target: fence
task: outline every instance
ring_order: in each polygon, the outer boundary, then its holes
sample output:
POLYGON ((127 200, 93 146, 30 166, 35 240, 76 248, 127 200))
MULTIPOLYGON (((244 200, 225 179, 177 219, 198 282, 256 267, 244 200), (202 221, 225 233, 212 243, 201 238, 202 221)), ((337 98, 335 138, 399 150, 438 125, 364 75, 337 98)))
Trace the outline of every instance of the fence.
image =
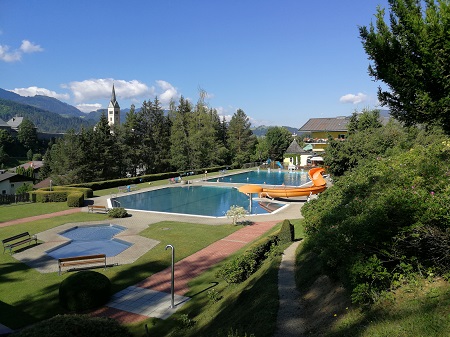
POLYGON ((30 202, 30 197, 29 193, 22 193, 24 194, 8 195, 0 195, 0 204, 9 204, 21 202, 30 202))

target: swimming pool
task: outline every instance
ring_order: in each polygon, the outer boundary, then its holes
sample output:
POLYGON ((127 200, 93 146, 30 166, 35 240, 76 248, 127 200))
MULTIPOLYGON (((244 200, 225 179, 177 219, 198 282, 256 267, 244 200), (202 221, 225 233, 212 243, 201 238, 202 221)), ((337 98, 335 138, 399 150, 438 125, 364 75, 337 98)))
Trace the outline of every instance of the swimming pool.
POLYGON ((307 171, 296 171, 290 172, 275 170, 261 170, 257 171, 252 171, 231 175, 221 177, 207 180, 210 182, 233 183, 246 183, 248 184, 271 185, 300 186, 310 181, 307 171))
POLYGON ((186 186, 164 188, 147 192, 132 194, 114 198, 119 202, 121 207, 128 209, 150 211, 173 213, 208 216, 217 217, 224 216, 233 204, 244 207, 250 214, 265 214, 270 213, 272 209, 277 209, 283 206, 283 204, 274 203, 272 207, 261 206, 257 200, 252 200, 252 204, 250 208, 249 197, 244 194, 239 192, 236 188, 224 187, 200 186, 186 186))
POLYGON ((116 256, 133 244, 113 237, 126 229, 125 227, 109 224, 98 224, 100 225, 84 226, 76 226, 59 234, 71 240, 67 243, 52 249, 46 252, 46 254, 56 259, 75 256, 99 254, 104 254, 108 257, 116 256))

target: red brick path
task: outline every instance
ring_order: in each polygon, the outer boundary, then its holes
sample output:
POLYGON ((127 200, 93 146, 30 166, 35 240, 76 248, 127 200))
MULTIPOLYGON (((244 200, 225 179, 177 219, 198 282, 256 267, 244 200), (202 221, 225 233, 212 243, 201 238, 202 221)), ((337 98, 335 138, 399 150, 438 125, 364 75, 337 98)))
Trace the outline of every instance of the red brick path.
MULTIPOLYGON (((179 295, 183 295, 187 293, 189 289, 187 284, 194 278, 198 276, 202 273, 266 232, 278 223, 278 221, 271 221, 269 222, 260 222, 243 228, 176 263, 175 266, 175 293, 179 295)), ((147 288, 156 291, 170 293, 171 279, 171 266, 161 271, 136 284, 137 287, 147 288)), ((105 307, 96 311, 93 315, 113 318, 122 323, 136 323, 148 318, 148 317, 107 307, 105 307)))
POLYGON ((13 220, 12 221, 0 222, 0 227, 4 227, 33 221, 50 218, 63 215, 67 215, 80 212, 82 208, 72 208, 70 209, 57 212, 39 215, 30 217, 13 220))

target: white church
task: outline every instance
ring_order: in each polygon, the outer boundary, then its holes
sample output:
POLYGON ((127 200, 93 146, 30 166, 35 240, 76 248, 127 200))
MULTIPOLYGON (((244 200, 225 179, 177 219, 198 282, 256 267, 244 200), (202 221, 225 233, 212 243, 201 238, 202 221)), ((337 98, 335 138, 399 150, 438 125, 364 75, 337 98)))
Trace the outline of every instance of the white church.
POLYGON ((111 99, 109 104, 108 107, 108 120, 109 126, 113 128, 116 125, 120 125, 120 107, 116 99, 115 89, 113 83, 111 99))

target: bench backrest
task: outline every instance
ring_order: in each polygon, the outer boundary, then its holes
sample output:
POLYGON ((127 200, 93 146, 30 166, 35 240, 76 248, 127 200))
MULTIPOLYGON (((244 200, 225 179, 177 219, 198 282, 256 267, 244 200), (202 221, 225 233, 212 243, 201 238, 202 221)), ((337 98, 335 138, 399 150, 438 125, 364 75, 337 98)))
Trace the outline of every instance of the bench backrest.
POLYGON ((20 234, 19 234, 12 237, 7 238, 2 240, 2 243, 5 243, 17 240, 18 239, 25 237, 30 237, 30 236, 29 232, 25 232, 20 234))
POLYGON ((72 257, 64 258, 60 258, 59 257, 58 262, 66 262, 73 261, 86 260, 95 259, 106 258, 106 255, 104 254, 99 254, 95 255, 91 255, 72 257))

